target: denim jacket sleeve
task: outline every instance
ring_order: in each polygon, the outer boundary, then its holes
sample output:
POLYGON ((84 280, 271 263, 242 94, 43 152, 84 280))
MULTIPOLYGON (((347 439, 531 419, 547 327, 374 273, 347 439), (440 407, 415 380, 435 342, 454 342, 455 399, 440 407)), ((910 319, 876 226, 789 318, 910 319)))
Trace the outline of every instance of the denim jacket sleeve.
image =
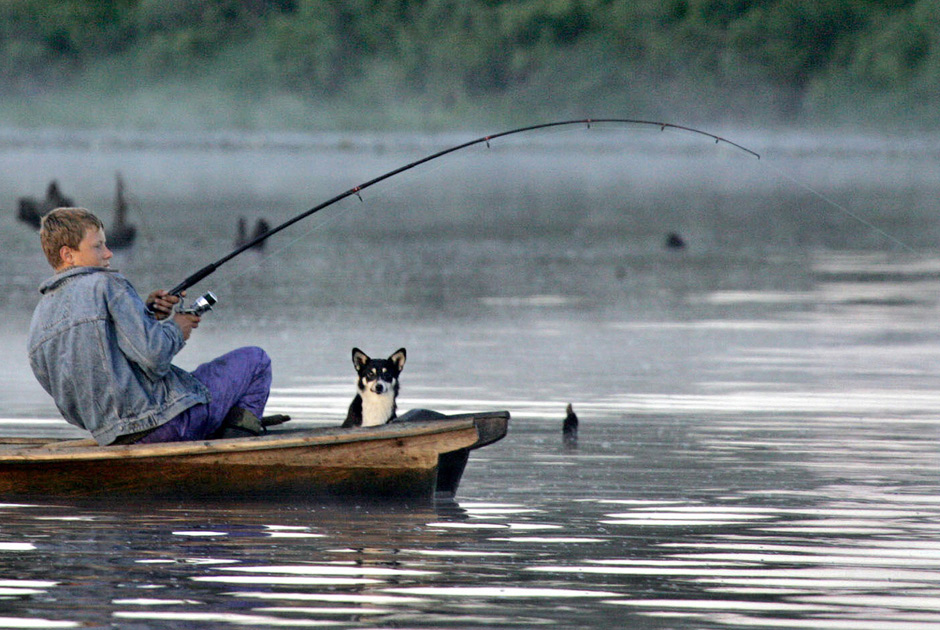
POLYGON ((99 285, 105 294, 105 301, 113 323, 118 344, 123 354, 137 365, 150 379, 157 379, 167 374, 172 364, 172 360, 185 344, 182 331, 171 319, 157 320, 148 313, 146 306, 132 286, 123 276, 117 276, 116 280, 99 285))

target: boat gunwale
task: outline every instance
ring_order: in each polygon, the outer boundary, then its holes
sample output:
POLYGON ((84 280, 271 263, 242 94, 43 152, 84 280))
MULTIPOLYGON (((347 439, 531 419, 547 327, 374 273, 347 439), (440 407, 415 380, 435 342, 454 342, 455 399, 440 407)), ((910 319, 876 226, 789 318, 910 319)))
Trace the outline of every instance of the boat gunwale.
POLYGON ((6 450, 0 437, 0 464, 16 464, 45 463, 57 461, 84 461, 157 458, 258 451, 278 449, 328 446, 385 440, 404 439, 438 433, 447 433, 476 427, 477 420, 509 417, 508 412, 498 411, 456 415, 428 421, 392 423, 375 427, 350 429, 338 427, 278 430, 257 437, 161 443, 102 446, 90 444, 85 440, 70 440, 52 439, 37 444, 9 443, 10 449, 6 450), (69 441, 75 443, 74 447, 67 446, 69 441))

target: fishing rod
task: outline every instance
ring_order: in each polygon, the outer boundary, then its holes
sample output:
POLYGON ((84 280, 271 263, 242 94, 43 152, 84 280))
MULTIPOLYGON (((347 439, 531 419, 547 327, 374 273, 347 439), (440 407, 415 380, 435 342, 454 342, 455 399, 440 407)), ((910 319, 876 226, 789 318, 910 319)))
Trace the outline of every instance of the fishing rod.
POLYGON ((714 140, 716 144, 723 143, 740 150, 760 159, 760 155, 753 150, 720 136, 696 128, 670 123, 635 119, 615 118, 599 118, 558 121, 531 125, 480 137, 439 151, 387 172, 337 195, 312 208, 297 215, 264 233, 259 235, 238 247, 228 254, 198 270, 170 290, 170 294, 178 296, 187 289, 213 273, 222 265, 277 233, 317 212, 353 195, 358 196, 362 200, 361 191, 389 178, 431 161, 471 146, 484 143, 489 147, 492 140, 531 131, 564 126, 585 125, 589 128, 594 124, 614 124, 639 125, 659 127, 661 131, 672 129, 700 135, 714 140))

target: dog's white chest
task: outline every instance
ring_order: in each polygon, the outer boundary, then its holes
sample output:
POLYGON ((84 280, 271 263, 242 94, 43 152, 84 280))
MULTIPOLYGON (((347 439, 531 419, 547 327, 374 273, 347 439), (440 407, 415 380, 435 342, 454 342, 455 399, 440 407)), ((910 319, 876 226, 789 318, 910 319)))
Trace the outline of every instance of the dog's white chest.
POLYGON ((362 426, 375 426, 384 424, 391 418, 395 408, 395 398, 391 393, 377 394, 368 391, 362 393, 362 426))

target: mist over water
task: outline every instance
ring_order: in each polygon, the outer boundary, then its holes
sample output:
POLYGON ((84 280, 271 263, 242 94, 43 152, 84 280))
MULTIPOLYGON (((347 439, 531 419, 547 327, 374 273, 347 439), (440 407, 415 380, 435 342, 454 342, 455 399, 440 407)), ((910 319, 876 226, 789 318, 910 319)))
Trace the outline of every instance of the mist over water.
MULTIPOLYGON (((241 344, 261 344, 273 357, 276 377, 268 410, 291 413, 297 426, 339 425, 354 391, 350 347, 381 355, 408 348, 399 406, 458 411, 507 408, 514 415, 507 439, 473 454, 455 504, 426 506, 236 504, 123 506, 52 501, 0 506, 0 587, 6 617, 59 624, 116 623, 126 628, 192 621, 222 627, 337 623, 344 627, 409 627, 864 628, 940 627, 937 460, 940 342, 936 329, 940 265, 936 252, 940 156, 928 140, 722 133, 761 154, 761 160, 703 138, 656 130, 591 128, 516 138, 466 150, 370 188, 271 238, 263 253, 246 252, 189 292, 214 291, 220 299, 177 360, 189 368, 241 344), (560 425, 569 401, 581 418, 579 447, 564 449, 560 425), (666 248, 669 233, 682 235, 686 248, 666 248)), ((278 223, 362 182, 468 137, 366 136, 66 136, 7 136, 0 154, 2 276, 0 337, 8 353, 0 370, 0 431, 5 435, 82 435, 64 423, 30 374, 23 347, 38 284, 49 275, 34 232, 13 218, 17 195, 41 196, 49 179, 110 224, 115 171, 120 170, 129 188, 139 241, 114 262, 142 292, 170 286, 231 249, 238 217, 278 223)))

